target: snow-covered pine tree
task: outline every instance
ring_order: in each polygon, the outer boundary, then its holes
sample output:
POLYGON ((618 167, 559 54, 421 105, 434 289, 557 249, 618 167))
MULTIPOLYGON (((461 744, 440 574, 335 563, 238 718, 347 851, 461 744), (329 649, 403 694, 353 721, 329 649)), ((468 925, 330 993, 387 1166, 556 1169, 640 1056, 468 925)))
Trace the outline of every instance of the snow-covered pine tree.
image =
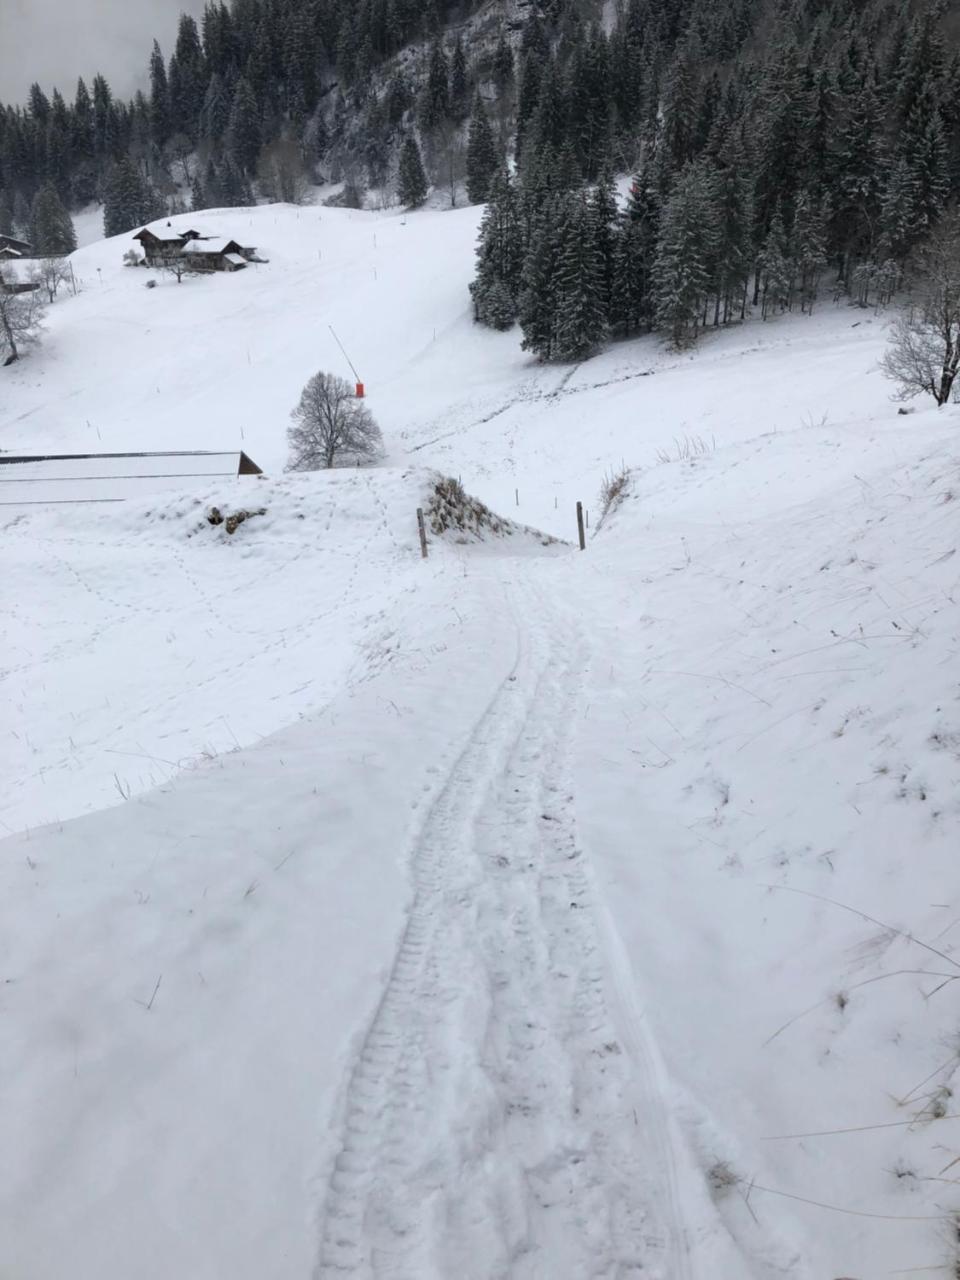
POLYGON ((790 238, 790 250, 796 273, 796 285, 800 293, 801 312, 811 313, 818 294, 820 278, 827 265, 824 210, 822 205, 818 207, 805 189, 798 193, 795 205, 793 225, 790 238))
POLYGON ((212 149, 217 149, 226 132, 230 118, 230 103, 220 75, 214 71, 207 85, 199 120, 199 139, 202 145, 212 149))
POLYGON ((607 332, 607 309, 604 297, 604 266, 599 245, 596 210, 584 194, 568 199, 562 227, 562 244, 558 257, 558 276, 556 294, 555 337, 551 352, 552 358, 564 361, 577 361, 587 358, 602 342, 607 332))
POLYGON ((458 32, 455 42, 450 67, 449 92, 449 114, 454 121, 461 122, 466 114, 468 107, 468 78, 466 58, 461 37, 458 32))
POLYGON ((109 238, 143 225, 163 215, 163 205, 158 194, 142 176, 131 160, 124 158, 117 163, 108 176, 104 193, 104 235, 109 238))
POLYGON ((621 215, 616 238, 614 279, 611 321, 616 331, 623 336, 651 327, 654 313, 652 275, 656 258, 661 203, 646 171, 636 176, 631 186, 625 209, 621 215))
POLYGON ((249 207, 255 203, 250 182, 246 174, 235 162, 229 153, 219 171, 220 204, 225 207, 249 207))
POLYGON ((760 286, 761 315, 765 321, 772 313, 786 309, 790 303, 793 286, 794 270, 790 258, 782 215, 779 208, 774 215, 768 232, 757 259, 757 270, 760 286))
POLYGON ((524 256, 522 234, 518 212, 517 196, 506 169, 501 167, 493 177, 478 239, 476 275, 470 286, 475 318, 478 322, 496 329, 509 329, 517 318, 517 298, 520 288, 524 256))
POLYGON ((703 323, 703 317, 714 276, 718 234, 713 173, 702 161, 690 161, 681 169, 662 213, 654 272, 655 319, 657 327, 666 333, 672 346, 680 349, 695 340, 703 323))
POLYGON ((0 235, 14 236, 14 217, 13 202, 9 189, 5 187, 0 193, 0 235))
POLYGON ((420 116, 424 129, 433 130, 446 118, 450 105, 450 73, 448 60, 441 39, 436 37, 431 47, 426 81, 422 98, 420 116))
POLYGON ((599 287, 605 324, 612 320, 616 264, 616 231, 618 220, 618 210, 615 185, 609 167, 603 166, 596 184, 589 196, 590 226, 599 263, 600 277, 599 287))
POLYGON ((165 62, 158 42, 154 39, 149 68, 150 90, 150 119, 151 139, 158 148, 162 147, 171 133, 168 82, 165 62))
POLYGON ((75 230, 72 221, 55 188, 50 182, 39 189, 33 200, 30 223, 30 240, 34 250, 40 256, 63 257, 73 252, 77 246, 75 230))
POLYGON ((717 229, 714 323, 728 323, 737 313, 742 320, 745 314, 748 284, 754 253, 753 239, 754 213, 752 183, 743 148, 732 139, 724 150, 715 178, 717 229))
POLYGON ((242 76, 237 82, 231 107, 225 139, 225 153, 235 166, 246 175, 255 172, 261 145, 261 126, 257 100, 250 82, 242 76))
POLYGON ((945 205, 948 189, 948 150, 944 127, 933 86, 926 81, 907 118, 901 141, 901 152, 910 165, 914 179, 913 211, 917 239, 927 234, 937 221, 945 205))
POLYGON ((415 136, 411 132, 406 138, 401 149, 398 172, 398 194, 400 202, 408 208, 417 208, 423 204, 427 196, 428 186, 418 143, 415 136))
POLYGON ((533 352, 543 360, 551 359, 554 355, 557 336, 559 267, 564 238, 564 222, 570 210, 571 197, 547 194, 534 212, 521 277, 521 288, 518 301, 518 316, 523 332, 522 348, 533 352))
POLYGON ((901 156, 891 165, 883 191, 880 215, 880 253, 903 261, 916 239, 918 223, 915 210, 917 195, 917 182, 912 166, 907 158, 901 156))
POLYGON ((203 182, 199 167, 195 170, 191 186, 191 211, 199 211, 208 207, 204 190, 203 182))
POLYGON ((479 92, 475 96, 469 127, 466 157, 466 183, 468 199, 474 204, 483 203, 487 199, 491 183, 499 165, 493 134, 479 92))

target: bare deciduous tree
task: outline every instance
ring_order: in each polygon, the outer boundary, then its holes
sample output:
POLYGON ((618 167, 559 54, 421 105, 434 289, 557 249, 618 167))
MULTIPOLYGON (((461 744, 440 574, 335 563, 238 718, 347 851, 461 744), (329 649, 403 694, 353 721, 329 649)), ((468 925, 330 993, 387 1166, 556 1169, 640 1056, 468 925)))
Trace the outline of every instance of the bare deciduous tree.
POLYGON ((0 276, 0 362, 7 366, 18 360, 24 347, 38 341, 44 313, 37 291, 18 293, 8 292, 0 276))
POLYGON ((445 189, 449 196, 451 209, 456 207, 458 193, 462 188, 466 173, 466 146, 462 130, 451 121, 445 121, 437 129, 430 145, 430 161, 435 187, 445 189))
POLYGON ((178 254, 172 254, 164 257, 159 268, 162 274, 174 277, 179 285, 182 281, 184 275, 195 274, 195 270, 189 261, 178 254))
POLYGON ((908 268, 919 297, 894 324, 891 344, 881 360, 881 368, 885 375, 897 383, 896 399, 905 400, 921 394, 930 394, 940 407, 949 400, 960 366, 960 213, 954 210, 943 218, 926 242, 915 251, 908 268))
POLYGON ((49 303, 53 304, 61 286, 71 279, 71 268, 67 259, 60 257, 53 257, 40 260, 31 272, 31 282, 35 284, 46 293, 49 303))
POLYGON ((291 453, 286 469, 299 471, 332 468, 339 462, 372 462, 381 456, 383 451, 381 431, 363 401, 356 398, 353 387, 342 378, 320 371, 305 384, 298 404, 292 412, 293 425, 287 430, 291 453))

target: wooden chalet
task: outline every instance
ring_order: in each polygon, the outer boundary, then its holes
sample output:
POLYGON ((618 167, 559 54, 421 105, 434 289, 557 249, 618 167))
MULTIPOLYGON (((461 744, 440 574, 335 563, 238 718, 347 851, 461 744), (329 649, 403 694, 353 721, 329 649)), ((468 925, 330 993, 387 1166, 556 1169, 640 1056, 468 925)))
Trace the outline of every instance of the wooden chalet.
POLYGON ((144 228, 132 238, 139 242, 144 252, 146 264, 150 266, 162 265, 169 260, 180 256, 186 244, 197 239, 200 233, 193 229, 175 231, 168 222, 166 227, 156 230, 144 228))
POLYGON ((192 239, 183 247, 182 255, 192 270, 214 272, 232 272, 245 268, 253 251, 245 248, 233 239, 209 237, 192 239))

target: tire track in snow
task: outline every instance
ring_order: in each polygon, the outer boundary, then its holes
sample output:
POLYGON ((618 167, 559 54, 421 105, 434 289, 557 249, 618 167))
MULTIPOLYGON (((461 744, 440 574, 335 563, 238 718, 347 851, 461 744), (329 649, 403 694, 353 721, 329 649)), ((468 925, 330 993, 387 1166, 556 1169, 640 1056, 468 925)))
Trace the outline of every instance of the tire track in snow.
POLYGON ((607 970, 574 821, 567 755, 569 725, 579 689, 584 653, 527 580, 510 593, 518 640, 516 660, 425 813, 413 853, 414 898, 385 991, 352 1070, 341 1114, 340 1146, 327 1187, 315 1280, 349 1277, 403 1280, 582 1278, 672 1280, 688 1274, 685 1243, 671 1184, 669 1143, 652 1143, 634 1108, 633 1074, 645 1064, 629 1060, 611 1020, 605 992, 607 970))

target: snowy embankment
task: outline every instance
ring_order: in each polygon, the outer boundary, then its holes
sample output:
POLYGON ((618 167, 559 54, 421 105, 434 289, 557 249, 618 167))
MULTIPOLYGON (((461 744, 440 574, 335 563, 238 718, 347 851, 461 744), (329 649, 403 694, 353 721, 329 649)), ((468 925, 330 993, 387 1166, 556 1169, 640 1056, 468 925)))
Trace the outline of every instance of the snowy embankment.
POLYGON ((269 266, 145 291, 145 272, 121 268, 122 243, 95 244, 76 255, 84 292, 54 307, 44 348, 5 375, 2 449, 242 448, 277 474, 290 404, 318 366, 347 373, 327 325, 333 323, 367 384, 392 464, 372 471, 258 480, 119 506, 4 513, 3 819, 0 1089, 0 1266, 23 1278, 402 1276, 421 1280, 648 1275, 663 1280, 863 1279, 956 1263, 955 1004, 960 748, 958 561, 960 470, 956 408, 899 418, 876 371, 883 320, 844 308, 721 334, 680 358, 643 339, 570 370, 531 365, 511 335, 473 328, 465 292, 477 211, 387 218, 332 210, 264 210, 200 214, 207 228, 258 244, 269 266), (503 513, 569 540, 577 498, 591 509, 588 552, 529 536, 437 537, 421 562, 413 512, 429 500, 433 466, 503 513), (624 502, 597 526, 600 479, 623 463, 632 471, 624 502), (260 510, 231 536, 203 518, 212 505, 260 510))

